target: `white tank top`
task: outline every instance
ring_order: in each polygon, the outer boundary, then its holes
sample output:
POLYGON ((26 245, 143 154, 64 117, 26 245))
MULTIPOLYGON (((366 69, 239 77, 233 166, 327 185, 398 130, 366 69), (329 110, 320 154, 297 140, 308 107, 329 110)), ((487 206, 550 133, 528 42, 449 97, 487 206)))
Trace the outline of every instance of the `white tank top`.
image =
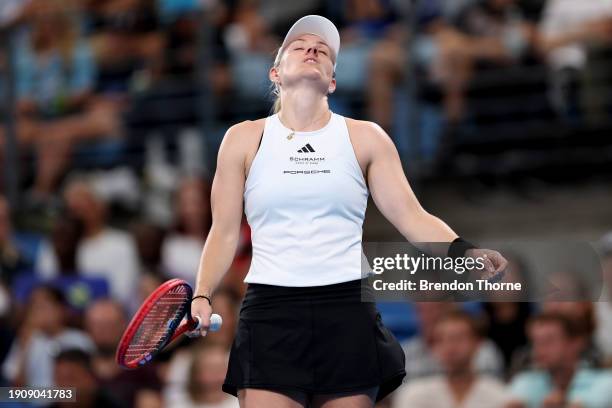
POLYGON ((327 285, 361 279, 362 229, 369 193, 364 178, 353 149, 344 117, 332 112, 330 121, 320 130, 305 132, 293 132, 284 126, 276 114, 266 118, 261 144, 252 163, 246 182, 244 195, 246 216, 252 232, 253 255, 251 265, 244 282, 298 287, 327 285))

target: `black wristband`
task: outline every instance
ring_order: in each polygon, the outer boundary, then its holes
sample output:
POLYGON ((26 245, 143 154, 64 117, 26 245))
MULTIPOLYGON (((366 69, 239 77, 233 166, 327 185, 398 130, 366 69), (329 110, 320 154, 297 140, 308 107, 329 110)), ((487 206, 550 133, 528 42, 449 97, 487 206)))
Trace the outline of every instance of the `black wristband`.
POLYGON ((212 306, 212 302, 210 297, 205 295, 198 295, 196 296, 195 296, 191 299, 192 303, 195 299, 199 298, 203 298, 207 300, 210 306, 212 306))
POLYGON ((459 237, 452 241, 448 250, 447 256, 453 258, 457 258, 465 256, 465 252, 470 249, 476 249, 476 246, 460 237, 459 237))

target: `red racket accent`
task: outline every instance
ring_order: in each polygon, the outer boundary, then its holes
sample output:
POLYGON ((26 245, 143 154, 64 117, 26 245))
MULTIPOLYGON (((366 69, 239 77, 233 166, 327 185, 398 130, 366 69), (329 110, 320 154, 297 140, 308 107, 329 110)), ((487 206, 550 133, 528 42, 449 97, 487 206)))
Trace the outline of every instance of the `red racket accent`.
POLYGON ((149 361, 170 342, 187 331, 191 330, 198 324, 191 318, 190 309, 190 304, 192 296, 192 289, 186 282, 180 279, 173 279, 164 283, 151 294, 144 302, 131 321, 123 335, 119 344, 116 355, 116 362, 123 367, 133 369, 145 364, 149 361), (187 321, 179 326, 184 316, 187 315, 187 321))

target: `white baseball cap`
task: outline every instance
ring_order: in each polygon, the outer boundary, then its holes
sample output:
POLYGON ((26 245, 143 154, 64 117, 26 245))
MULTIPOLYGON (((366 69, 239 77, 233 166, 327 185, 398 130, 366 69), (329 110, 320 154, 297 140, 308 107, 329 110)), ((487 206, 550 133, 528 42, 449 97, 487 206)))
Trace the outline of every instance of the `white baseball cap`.
MULTIPOLYGON (((334 55, 334 59, 337 59, 340 47, 340 38, 338 30, 331 20, 319 15, 308 15, 297 20, 289 30, 285 37, 277 55, 277 61, 282 52, 291 42, 305 34, 311 34, 316 35, 322 38, 332 51, 334 55)), ((336 67, 336 62, 334 62, 334 70, 336 67)))

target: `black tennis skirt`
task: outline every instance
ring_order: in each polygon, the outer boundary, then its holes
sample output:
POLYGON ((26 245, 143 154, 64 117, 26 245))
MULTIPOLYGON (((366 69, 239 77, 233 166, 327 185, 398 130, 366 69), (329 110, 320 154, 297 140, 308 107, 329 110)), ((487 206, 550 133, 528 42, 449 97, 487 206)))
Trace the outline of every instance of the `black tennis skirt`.
POLYGON ((228 371, 222 388, 226 392, 235 396, 240 388, 256 388, 283 391, 299 391, 311 394, 325 394, 357 391, 378 386, 377 401, 385 397, 400 385, 405 374, 405 357, 402 349, 393 335, 383 324, 374 302, 362 301, 361 280, 357 280, 344 283, 312 287, 287 287, 250 283, 241 307, 237 331, 231 350, 228 371))

